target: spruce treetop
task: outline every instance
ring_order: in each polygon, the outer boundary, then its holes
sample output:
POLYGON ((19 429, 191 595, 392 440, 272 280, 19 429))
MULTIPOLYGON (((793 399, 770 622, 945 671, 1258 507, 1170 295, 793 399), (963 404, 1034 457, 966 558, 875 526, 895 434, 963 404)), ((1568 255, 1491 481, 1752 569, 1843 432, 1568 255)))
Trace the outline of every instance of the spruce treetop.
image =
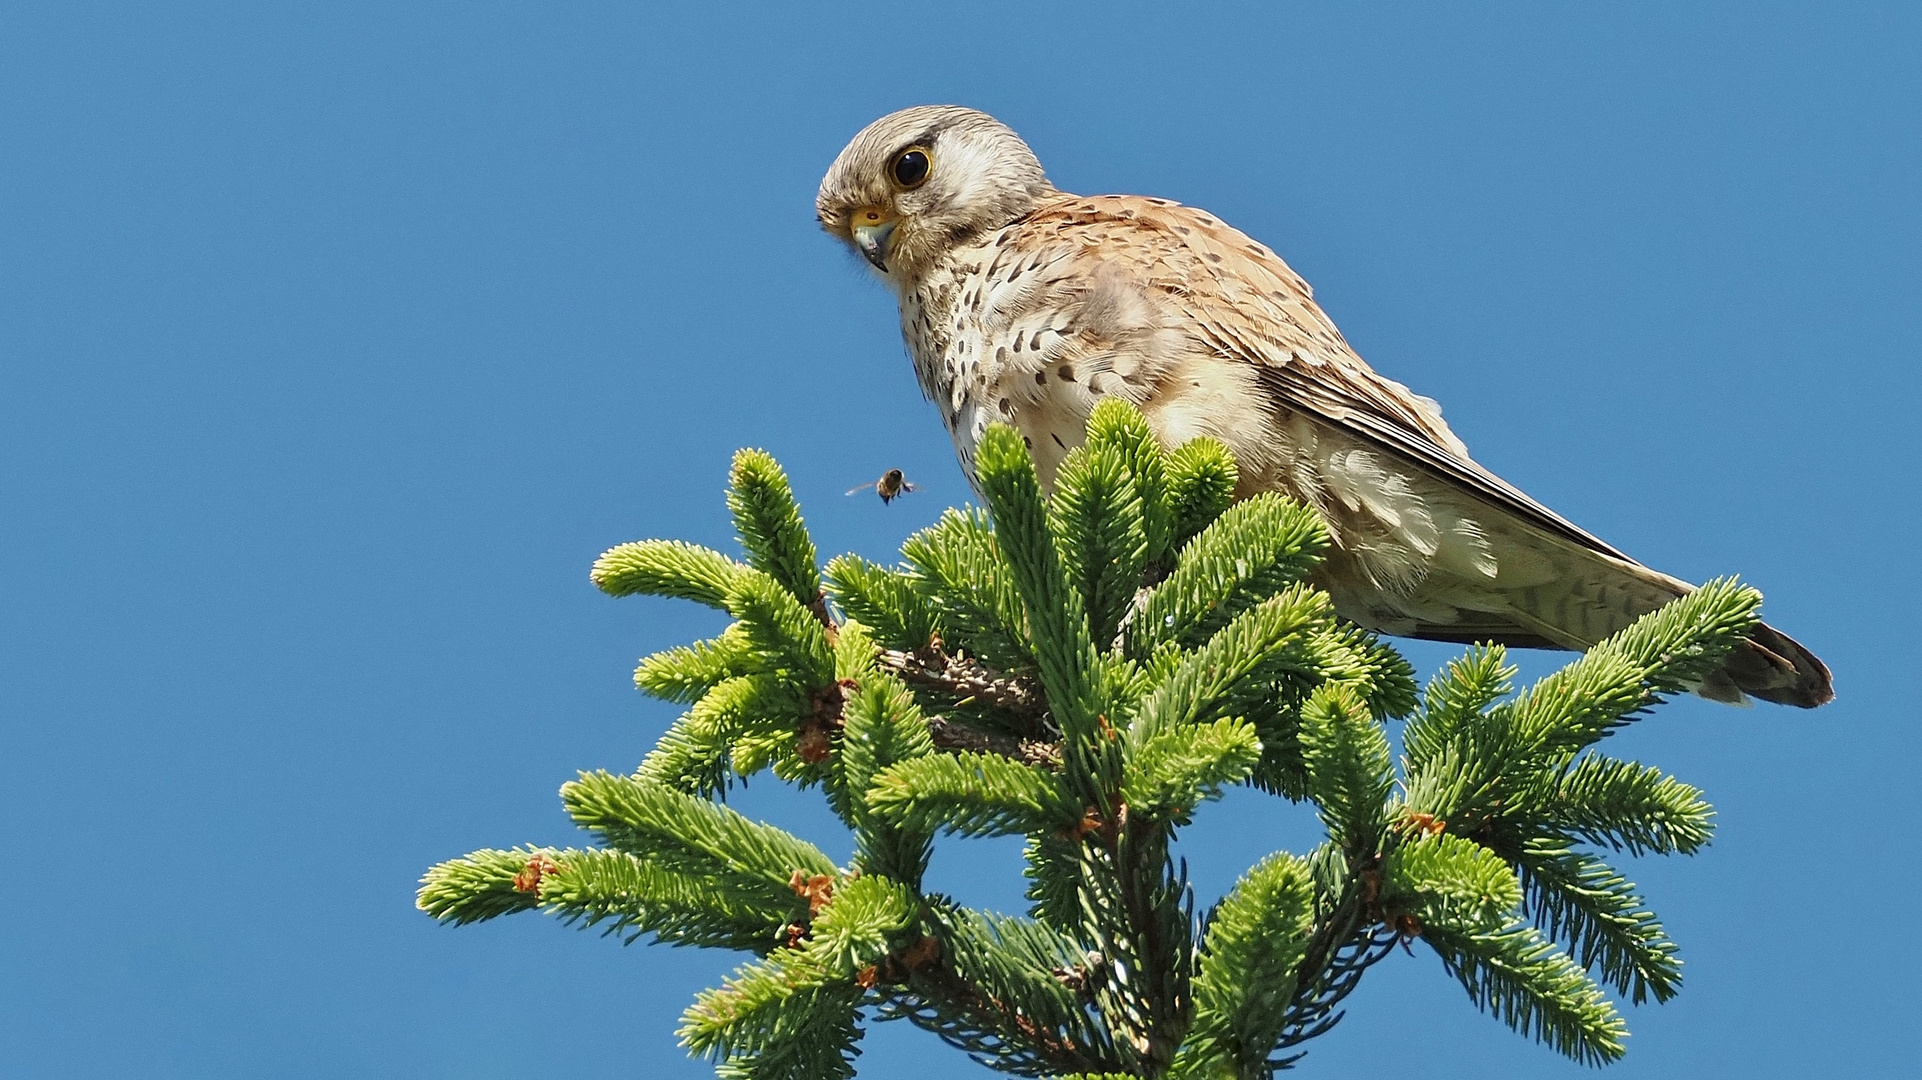
POLYGON ((610 595, 676 596, 726 611, 733 621, 719 636, 644 658, 634 676, 643 692, 688 706, 634 773, 586 772, 560 789, 565 811, 596 839, 593 847, 485 849, 431 868, 417 906, 442 922, 469 923, 536 908, 620 937, 738 950, 751 958, 686 1010, 680 1039, 727 1077, 808 1080, 853 1076, 863 1020, 907 1020, 997 1070, 1024 1076, 1257 1078, 1294 1065, 1368 969, 1400 947, 1425 946, 1483 1010, 1574 1060, 1599 1065, 1621 1057, 1627 1031, 1614 999, 1667 1001, 1681 985, 1675 945, 1607 853, 1693 853, 1710 840, 1713 813, 1699 791, 1656 769, 1605 755, 1596 744, 1709 673, 1755 623, 1759 594, 1721 580, 1660 609, 1518 694, 1500 647, 1474 647, 1421 689, 1393 647, 1339 620, 1312 578, 1328 537, 1314 513, 1271 493, 1234 503, 1235 462, 1210 439, 1164 451, 1131 406, 1106 400, 1045 495, 1018 433, 992 427, 976 455, 986 511, 952 510, 906 543, 894 568, 844 554, 821 566, 782 469, 759 450, 736 455, 728 495, 744 558, 672 540, 621 544, 595 562, 592 580, 610 595), (1328 838, 1311 852, 1276 852, 1247 870, 1220 903, 1200 912, 1171 845, 1180 829, 1229 785, 1249 785, 1317 812, 1328 838), (1025 836, 1028 912, 976 911, 921 886, 936 837, 1025 836), (725 805, 729 785, 762 771, 821 794, 854 837, 849 863, 725 805))

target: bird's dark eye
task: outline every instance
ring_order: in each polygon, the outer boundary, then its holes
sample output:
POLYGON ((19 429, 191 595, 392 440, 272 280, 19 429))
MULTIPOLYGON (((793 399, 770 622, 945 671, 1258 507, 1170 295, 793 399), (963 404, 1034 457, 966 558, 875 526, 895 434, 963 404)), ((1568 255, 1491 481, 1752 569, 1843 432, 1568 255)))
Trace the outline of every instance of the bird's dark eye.
POLYGON ((913 147, 903 151, 895 157, 891 167, 892 176, 896 183, 904 189, 914 188, 926 181, 931 169, 931 161, 928 151, 919 147, 913 147))

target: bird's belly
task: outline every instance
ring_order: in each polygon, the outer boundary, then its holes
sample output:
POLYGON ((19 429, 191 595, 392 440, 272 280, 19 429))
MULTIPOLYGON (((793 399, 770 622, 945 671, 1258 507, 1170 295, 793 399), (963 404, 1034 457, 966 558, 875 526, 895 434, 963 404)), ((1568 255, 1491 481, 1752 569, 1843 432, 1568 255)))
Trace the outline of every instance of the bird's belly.
POLYGON ((1122 387, 1121 381, 1076 348, 1076 341, 1038 319, 1012 320, 1003 325, 957 322, 932 357, 917 356, 917 368, 924 373, 924 390, 941 410, 962 465, 972 478, 975 449, 988 426, 996 422, 1007 423, 1023 435, 1044 486, 1051 486, 1054 474, 1069 452, 1084 442, 1087 419, 1105 389, 1122 387))
POLYGON ((972 481, 976 448, 990 423, 1007 423, 1022 435, 1044 488, 1052 488, 1054 475, 1070 451, 1085 442, 1086 424, 1095 399, 1091 395, 1067 393, 1021 393, 1022 388, 976 380, 961 379, 945 393, 950 434, 961 463, 972 481))

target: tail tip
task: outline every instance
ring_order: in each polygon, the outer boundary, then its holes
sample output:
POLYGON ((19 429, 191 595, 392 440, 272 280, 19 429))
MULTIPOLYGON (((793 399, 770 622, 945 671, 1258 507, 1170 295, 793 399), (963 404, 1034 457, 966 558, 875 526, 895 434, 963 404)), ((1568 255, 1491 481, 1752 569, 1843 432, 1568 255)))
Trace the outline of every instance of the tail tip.
POLYGON ((1831 672, 1821 660, 1793 639, 1766 624, 1757 623, 1745 644, 1730 655, 1722 671, 1715 673, 1737 691, 1769 702, 1807 709, 1819 707, 1834 700, 1835 694, 1831 672))

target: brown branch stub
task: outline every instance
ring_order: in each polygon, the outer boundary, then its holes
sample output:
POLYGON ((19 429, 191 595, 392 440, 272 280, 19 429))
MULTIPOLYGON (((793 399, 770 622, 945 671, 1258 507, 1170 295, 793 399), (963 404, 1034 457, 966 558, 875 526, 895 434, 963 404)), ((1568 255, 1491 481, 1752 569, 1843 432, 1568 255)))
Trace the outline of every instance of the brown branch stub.
POLYGON ((826 590, 818 590, 814 599, 806 605, 807 609, 825 629, 830 644, 834 643, 837 636, 839 627, 833 618, 829 607, 826 590))
POLYGON ((543 853, 530 858, 523 868, 511 881, 516 892, 537 894, 544 879, 559 872, 560 867, 552 858, 543 853))
POLYGON ((942 953, 941 942, 937 937, 923 934, 911 942, 884 955, 877 964, 867 969, 873 973, 871 982, 863 987, 879 983, 904 986, 913 974, 924 970, 937 963, 942 953))
POLYGON ((984 732, 964 724, 937 715, 927 717, 927 724, 933 743, 940 750, 996 754, 1032 766, 1057 770, 1061 764, 1061 749, 1056 743, 984 732))
POLYGON ((834 881, 830 875, 807 875, 804 871, 796 869, 792 874, 788 884, 795 894, 808 902, 810 919, 819 915, 820 910, 830 901, 834 890, 834 881))
POLYGON ((1397 831, 1412 839, 1422 839, 1437 835, 1447 830, 1447 822, 1429 813, 1408 811, 1396 823, 1397 831))
POLYGON ((843 710, 847 697, 858 690, 858 684, 853 679, 841 679, 815 692, 812 696, 810 713, 803 718, 796 731, 795 753, 806 763, 817 764, 828 759, 831 755, 834 736, 844 728, 843 710))
POLYGON ((910 972, 923 968, 939 959, 942 950, 939 938, 930 935, 924 935, 900 954, 900 961, 910 972))
POLYGON ((1396 934, 1402 947, 1413 955, 1408 943, 1418 938, 1424 933, 1425 927, 1419 918, 1412 914, 1404 913, 1396 916, 1387 924, 1396 934))
POLYGON ((1007 713, 1041 732, 1047 711, 1045 695, 1032 679, 995 670, 967 657, 948 654, 937 637, 923 648, 913 651, 883 649, 878 654, 876 664, 912 686, 940 691, 964 699, 969 698, 1007 713))
POLYGON ((826 726, 818 722, 811 722, 802 726, 797 734, 795 750, 798 757, 807 764, 817 764, 827 760, 831 756, 832 740, 830 733, 826 726))

